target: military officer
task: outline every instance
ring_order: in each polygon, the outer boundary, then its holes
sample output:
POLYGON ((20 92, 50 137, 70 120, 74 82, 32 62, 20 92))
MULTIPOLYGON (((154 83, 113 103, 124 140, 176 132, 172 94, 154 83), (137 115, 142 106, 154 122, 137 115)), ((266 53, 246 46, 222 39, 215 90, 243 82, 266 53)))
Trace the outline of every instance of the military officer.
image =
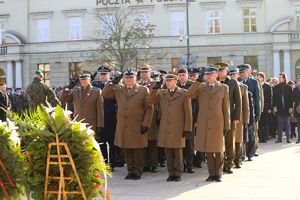
POLYGON ((129 179, 136 180, 140 179, 143 171, 144 160, 143 156, 144 150, 148 145, 147 134, 146 134, 150 127, 153 113, 153 106, 151 106, 145 101, 149 93, 149 89, 141 85, 137 84, 136 75, 134 71, 128 70, 116 77, 112 80, 112 84, 108 84, 103 91, 103 97, 109 99, 116 99, 118 107, 117 116, 117 124, 115 140, 115 145, 121 148, 123 148, 125 156, 125 161, 127 165, 127 169, 128 173, 125 179, 129 179), (124 85, 119 84, 123 76, 124 74, 124 85))
MULTIPOLYGON (((193 134, 188 135, 185 139, 185 144, 183 156, 184 158, 184 172, 190 173, 194 173, 193 169, 192 171, 193 166, 194 150, 194 134, 193 134)), ((188 79, 188 70, 184 69, 186 68, 182 68, 178 70, 178 79, 177 86, 179 87, 187 90, 192 84, 193 82, 188 79)), ((192 105, 197 105, 197 101, 196 103, 193 99, 192 105)), ((197 106, 192 106, 193 114, 196 107, 197 106)))
POLYGON ((221 177, 223 172, 224 154, 224 135, 230 128, 230 113, 229 90, 228 86, 217 81, 218 73, 217 74, 218 69, 215 67, 207 67, 205 71, 205 78, 207 81, 206 83, 202 83, 202 76, 199 76, 198 80, 188 89, 187 95, 193 99, 198 97, 199 107, 199 112, 197 124, 197 130, 195 142, 195 150, 202 152, 206 152, 207 156, 207 164, 209 173, 209 177, 205 181, 214 181, 221 182, 221 177))
POLYGON ((74 115, 78 121, 82 119, 84 123, 87 123, 92 126, 92 130, 96 133, 96 137, 100 135, 103 130, 104 124, 103 99, 101 95, 101 90, 92 86, 91 83, 91 78, 90 74, 80 74, 79 78, 81 85, 74 87, 73 90, 64 89, 67 91, 63 93, 61 98, 65 100, 65 101, 69 101, 73 102, 74 108, 74 115))
POLYGON ((231 126, 229 131, 225 135, 225 153, 224 172, 231 174, 233 173, 232 168, 234 164, 233 162, 235 157, 235 137, 237 126, 240 120, 242 107, 241 99, 241 95, 240 88, 238 84, 237 80, 233 80, 229 77, 227 76, 228 68, 229 65, 226 63, 215 63, 215 65, 219 67, 218 75, 218 79, 221 83, 226 84, 229 88, 230 111, 231 121, 231 126))
POLYGON ((42 82, 43 76, 44 78, 44 73, 40 70, 36 70, 34 76, 34 78, 32 82, 26 89, 26 94, 28 99, 29 107, 32 110, 36 109, 38 105, 43 105, 47 106, 47 104, 46 102, 50 103, 53 106, 55 106, 60 103, 53 90, 48 86, 42 82))
MULTIPOLYGON (((157 146, 158 132, 158 125, 157 121, 158 115, 158 111, 159 107, 158 104, 154 104, 153 107, 154 108, 151 126, 148 131, 147 134, 148 142, 148 146, 145 150, 145 158, 144 171, 149 171, 153 173, 159 172, 158 171, 157 167, 158 163, 158 150, 157 146)), ((147 87, 151 92, 154 83, 152 79, 151 78, 151 68, 149 65, 145 65, 140 68, 140 80, 138 83, 143 86, 147 87)))
MULTIPOLYGON (((100 135, 96 138, 97 140, 100 144, 101 151, 105 160, 105 162, 110 164, 110 165, 113 170, 115 166, 117 161, 116 158, 117 157, 116 152, 116 147, 114 144, 115 132, 116 128, 117 118, 116 120, 117 105, 115 100, 103 98, 104 104, 104 128, 100 135)), ((98 68, 99 80, 97 81, 93 81, 92 84, 95 87, 101 89, 99 90, 103 90, 105 86, 111 82, 110 79, 110 75, 111 71, 108 67, 102 66, 98 68)))
POLYGON ((148 104, 153 104, 158 101, 160 106, 161 112, 161 121, 159 129, 158 146, 165 148, 165 153, 166 157, 169 176, 166 181, 180 181, 183 170, 183 148, 185 145, 185 138, 192 134, 192 116, 191 101, 186 95, 186 90, 178 87, 177 85, 177 76, 173 74, 168 74, 165 78, 166 85, 167 89, 157 90, 161 87, 162 81, 156 84, 147 99, 148 104))
POLYGON ((6 88, 7 88, 5 83, 0 83, 0 120, 2 121, 6 121, 7 119, 7 113, 9 108, 9 104, 10 104, 8 96, 6 92, 6 88))
MULTIPOLYGON (((249 123, 249 119, 250 113, 249 108, 248 89, 247 85, 238 82, 240 88, 242 101, 242 109, 240 121, 237 125, 237 127, 235 137, 235 150, 234 163, 236 168, 241 168, 240 161, 241 156, 242 154, 243 134, 244 126, 247 126, 249 123)), ((239 69, 236 67, 230 67, 228 71, 228 74, 232 80, 236 80, 237 82, 239 75, 239 69)))
MULTIPOLYGON (((261 102, 260 98, 260 94, 259 85, 258 81, 254 79, 250 76, 251 74, 251 66, 248 64, 238 65, 239 70, 239 74, 242 79, 242 82, 248 86, 248 91, 252 93, 253 99, 255 121, 258 122, 260 118, 261 112, 260 102, 261 102)), ((249 141, 247 147, 247 153, 248 161, 251 161, 255 153, 255 143, 256 137, 255 130, 255 126, 251 126, 250 128, 249 126, 249 134, 248 132, 249 141)))

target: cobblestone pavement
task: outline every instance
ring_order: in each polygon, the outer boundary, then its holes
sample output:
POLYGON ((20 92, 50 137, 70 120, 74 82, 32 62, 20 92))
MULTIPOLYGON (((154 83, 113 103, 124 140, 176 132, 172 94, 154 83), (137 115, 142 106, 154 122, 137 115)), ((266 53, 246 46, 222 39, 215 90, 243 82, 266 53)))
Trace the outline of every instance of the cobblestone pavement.
POLYGON ((166 168, 159 168, 159 172, 154 174, 148 172, 143 174, 142 179, 136 181, 123 179, 127 173, 125 167, 116 169, 113 173, 113 177, 109 181, 110 192, 112 200, 205 200, 209 199, 216 200, 236 200, 238 199, 243 200, 254 199, 261 200, 265 199, 300 200, 300 144, 295 144, 295 138, 291 144, 287 144, 284 142, 280 144, 275 144, 274 139, 265 144, 260 144, 259 151, 259 156, 254 158, 253 161, 248 161, 244 162, 241 169, 234 169, 234 173, 230 175, 223 175, 222 182, 220 183, 213 182, 209 183, 205 182, 208 174, 206 164, 200 169, 195 169, 195 174, 184 174, 181 182, 166 182, 167 174, 166 168))

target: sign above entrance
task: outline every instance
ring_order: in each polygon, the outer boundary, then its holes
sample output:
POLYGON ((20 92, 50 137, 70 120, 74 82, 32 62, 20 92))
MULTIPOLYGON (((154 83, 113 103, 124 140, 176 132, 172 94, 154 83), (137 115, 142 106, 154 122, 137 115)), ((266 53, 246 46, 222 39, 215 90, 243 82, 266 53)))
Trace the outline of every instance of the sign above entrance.
POLYGON ((184 0, 96 0, 96 5, 99 6, 104 5, 102 6, 114 5, 112 6, 125 5, 135 5, 148 4, 146 5, 157 3, 173 3, 184 2, 184 0))

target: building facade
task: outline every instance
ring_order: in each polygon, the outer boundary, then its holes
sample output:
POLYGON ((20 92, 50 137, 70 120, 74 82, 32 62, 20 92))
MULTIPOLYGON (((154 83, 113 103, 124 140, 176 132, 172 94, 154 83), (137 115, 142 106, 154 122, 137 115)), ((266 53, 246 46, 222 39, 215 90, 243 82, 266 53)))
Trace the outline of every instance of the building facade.
MULTIPOLYGON (((78 70, 88 70, 92 72, 96 71, 99 66, 91 62, 91 56, 97 51, 97 45, 94 41, 93 36, 95 32, 101 30, 101 25, 95 18, 94 12, 101 12, 105 9, 114 9, 120 7, 125 7, 142 18, 147 23, 156 24, 155 37, 147 48, 152 59, 140 59, 137 63, 147 62, 156 68, 171 71, 184 65, 187 51, 186 0, 63 0, 1 0, 0 5, 0 35, 2 39, 0 46, 0 79, 6 82, 9 87, 25 87, 31 82, 34 71, 40 69, 45 72, 45 82, 52 86, 65 86, 78 70)), ((300 0, 196 0, 189 2, 188 10, 189 18, 190 61, 192 66, 205 66, 210 63, 221 61, 237 65, 244 63, 248 63, 252 65, 254 72, 263 71, 269 76, 277 76, 281 71, 285 71, 290 79, 295 79, 295 75, 300 75, 300 0)))

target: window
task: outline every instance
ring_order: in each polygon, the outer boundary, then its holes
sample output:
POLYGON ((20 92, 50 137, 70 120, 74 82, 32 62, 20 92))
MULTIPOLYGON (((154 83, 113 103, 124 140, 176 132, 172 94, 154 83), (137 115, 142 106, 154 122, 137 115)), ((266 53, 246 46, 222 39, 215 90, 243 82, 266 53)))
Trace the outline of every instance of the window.
POLYGON ((176 36, 181 36, 185 34, 185 15, 183 11, 173 11, 175 12, 170 12, 170 15, 171 35, 176 36))
POLYGON ((179 66, 179 59, 177 58, 172 58, 171 60, 172 72, 176 72, 178 70, 179 66))
POLYGON ((70 80, 74 79, 74 78, 79 76, 82 70, 81 63, 82 62, 70 62, 69 65, 69 78, 70 80))
POLYGON ((139 28, 143 28, 147 27, 150 23, 150 17, 149 13, 137 13, 136 15, 135 13, 134 20, 135 27, 139 28))
POLYGON ((215 63, 222 62, 222 57, 208 57, 207 60, 207 64, 210 65, 214 65, 215 63))
POLYGON ((252 68, 253 73, 257 73, 258 71, 258 64, 259 66, 258 60, 258 56, 244 56, 244 63, 246 64, 250 64, 252 68))
POLYGON ((50 85, 50 64, 48 63, 41 63, 39 64, 38 65, 38 69, 42 71, 44 73, 44 77, 43 79, 44 83, 48 85, 49 87, 50 85))
POLYGON ((107 39, 112 35, 113 31, 114 24, 112 23, 114 23, 114 19, 112 15, 103 15, 102 17, 101 15, 100 22, 100 37, 103 39, 107 39))
POLYGON ((0 45, 4 44, 3 43, 2 39, 3 41, 2 36, 2 35, 5 30, 4 29, 4 23, 1 23, 0 21, 0 45))
POLYGON ((296 9, 295 21, 296 25, 296 29, 299 30, 300 30, 300 6, 297 6, 296 9))
POLYGON ((69 40, 80 40, 81 38, 81 17, 70 17, 69 20, 69 40))
POLYGON ((220 33, 221 31, 221 20, 220 11, 214 10, 210 10, 212 11, 208 11, 207 19, 208 29, 208 33, 213 34, 220 33))
POLYGON ((245 9, 243 10, 244 20, 244 32, 255 32, 257 31, 256 20, 256 10, 254 9, 245 9))
POLYGON ((37 20, 37 42, 45 42, 49 41, 49 19, 41 19, 37 20))

